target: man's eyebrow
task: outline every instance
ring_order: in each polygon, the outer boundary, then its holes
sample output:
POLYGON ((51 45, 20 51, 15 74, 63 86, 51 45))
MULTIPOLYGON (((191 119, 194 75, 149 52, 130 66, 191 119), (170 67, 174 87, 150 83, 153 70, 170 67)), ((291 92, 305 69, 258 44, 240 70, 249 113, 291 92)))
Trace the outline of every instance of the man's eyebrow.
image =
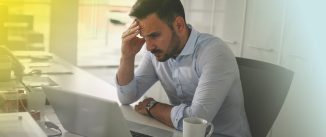
POLYGON ((156 31, 154 32, 149 33, 147 34, 142 36, 147 36, 152 37, 158 34, 160 34, 160 31, 156 31))

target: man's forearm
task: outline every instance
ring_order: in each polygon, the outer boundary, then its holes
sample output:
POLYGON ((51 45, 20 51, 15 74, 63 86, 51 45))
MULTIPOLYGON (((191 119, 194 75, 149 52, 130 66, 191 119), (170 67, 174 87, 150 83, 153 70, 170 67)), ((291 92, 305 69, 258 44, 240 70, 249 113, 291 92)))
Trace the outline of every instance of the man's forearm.
POLYGON ((134 75, 134 63, 135 57, 126 58, 122 57, 121 57, 120 61, 120 65, 117 73, 117 83, 122 86, 125 85, 126 85, 133 79, 134 75))
POLYGON ((171 118, 171 111, 173 106, 167 104, 159 103, 157 105, 150 110, 151 114, 154 118, 167 125, 173 128, 174 128, 171 118))

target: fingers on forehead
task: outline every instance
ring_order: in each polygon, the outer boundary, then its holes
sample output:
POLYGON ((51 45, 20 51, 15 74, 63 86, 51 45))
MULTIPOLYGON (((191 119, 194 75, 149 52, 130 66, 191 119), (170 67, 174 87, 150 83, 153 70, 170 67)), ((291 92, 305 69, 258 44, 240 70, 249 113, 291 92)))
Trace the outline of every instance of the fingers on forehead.
POLYGON ((131 27, 137 26, 138 25, 138 21, 134 20, 131 25, 131 27))

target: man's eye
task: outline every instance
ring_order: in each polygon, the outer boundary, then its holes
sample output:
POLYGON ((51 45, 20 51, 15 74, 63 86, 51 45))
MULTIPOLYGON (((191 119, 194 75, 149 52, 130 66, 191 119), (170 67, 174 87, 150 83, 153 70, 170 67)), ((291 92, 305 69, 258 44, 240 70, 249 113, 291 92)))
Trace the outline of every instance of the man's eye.
POLYGON ((159 33, 154 33, 150 35, 151 38, 155 38, 159 36, 161 34, 159 33))

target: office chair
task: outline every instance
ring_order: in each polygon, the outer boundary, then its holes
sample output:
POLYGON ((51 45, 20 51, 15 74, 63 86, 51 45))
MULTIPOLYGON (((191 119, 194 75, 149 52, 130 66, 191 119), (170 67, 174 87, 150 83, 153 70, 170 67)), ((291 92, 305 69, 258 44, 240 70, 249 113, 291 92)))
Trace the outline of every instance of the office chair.
POLYGON ((244 96, 244 101, 245 109, 247 116, 252 136, 253 137, 266 137, 279 113, 287 94, 291 84, 294 73, 290 70, 276 65, 260 61, 237 57, 236 58, 240 73, 240 79, 241 79, 244 96))

